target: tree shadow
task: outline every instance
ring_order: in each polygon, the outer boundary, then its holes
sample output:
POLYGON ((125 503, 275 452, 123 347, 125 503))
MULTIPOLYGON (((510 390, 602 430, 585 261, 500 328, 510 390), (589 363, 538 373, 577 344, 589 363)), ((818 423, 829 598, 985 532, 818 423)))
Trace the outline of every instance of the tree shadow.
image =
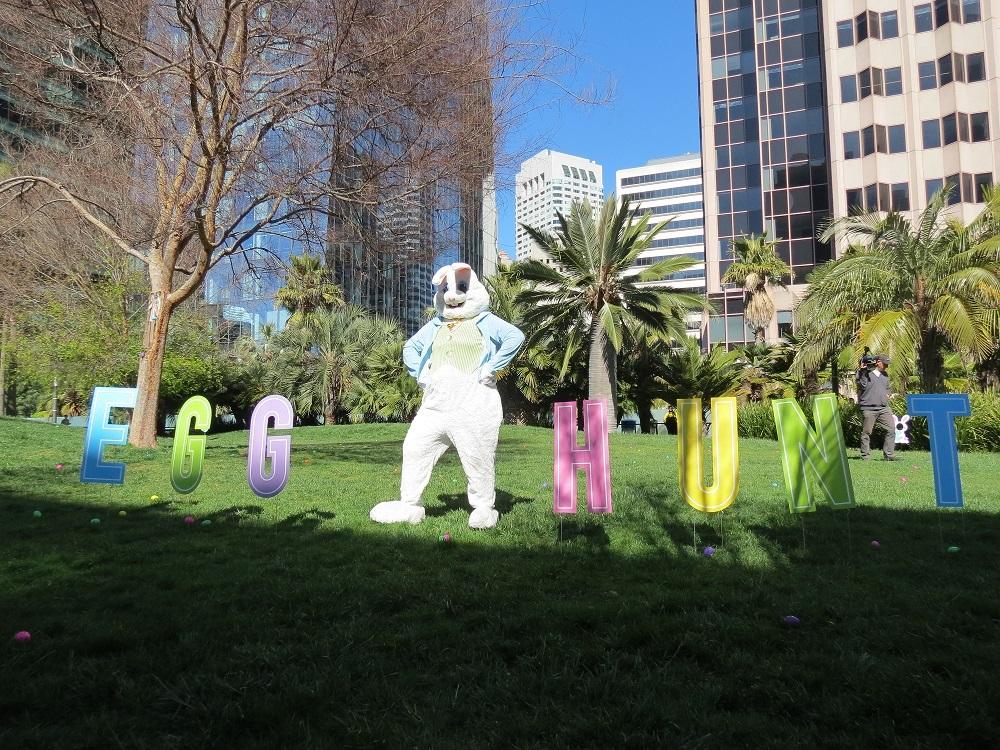
MULTIPOLYGON (((179 508, 157 503, 119 520, 114 503, 59 502, 31 490, 0 495, 6 537, 0 603, 5 679, 0 682, 0 745, 12 747, 103 747, 115 735, 133 747, 515 747, 705 747, 710 726, 711 744, 789 746, 992 746, 1000 735, 998 642, 1000 569, 993 563, 1000 519, 989 513, 882 508, 822 509, 803 517, 733 513, 727 544, 711 559, 689 553, 691 520, 662 485, 648 485, 617 505, 613 517, 564 517, 561 542, 553 533, 553 517, 522 514, 520 533, 456 534, 452 544, 441 544, 433 524, 402 528, 343 523, 348 511, 309 508, 274 523, 266 522, 267 503, 233 505, 208 516, 219 523, 190 530, 179 523, 179 508), (640 530, 678 546, 652 549, 641 541, 640 530), (33 632, 31 644, 12 643, 9 636, 22 628, 33 632), (959 554, 942 550, 940 536, 961 546, 959 554), (492 706, 503 719, 483 721, 483 706, 492 706), (107 519, 96 532, 87 525, 92 515, 107 519), (795 629, 781 619, 792 613, 802 621, 795 629)), ((439 495, 434 515, 467 508, 464 493, 439 495)), ((535 499, 497 493, 502 513, 535 499)))

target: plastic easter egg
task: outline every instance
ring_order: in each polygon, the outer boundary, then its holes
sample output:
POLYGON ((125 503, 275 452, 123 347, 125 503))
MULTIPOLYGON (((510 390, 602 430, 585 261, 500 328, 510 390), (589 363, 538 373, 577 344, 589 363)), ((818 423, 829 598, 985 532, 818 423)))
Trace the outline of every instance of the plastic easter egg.
POLYGON ((43 515, 41 511, 39 510, 35 510, 32 514, 34 518, 41 518, 43 515))
POLYGON ((159 496, 155 494, 154 494, 150 496, 150 501, 152 501, 154 502, 159 500, 159 496))
POLYGON ((716 552, 716 548, 710 546, 706 546, 703 551, 703 555, 706 557, 713 557, 716 552))
POLYGON ((189 515, 184 518, 184 523, 189 526, 194 524, 195 523, 195 519, 194 517, 189 515))
POLYGON ((439 542, 447 544, 452 541, 452 537, 449 532, 445 532, 439 536, 439 542))
POLYGON ((21 630, 15 633, 13 639, 18 642, 27 642, 31 640, 31 636, 30 632, 21 630))
POLYGON ((118 512, 118 516, 121 517, 125 517, 127 516, 127 512, 123 510, 122 510, 118 512))
POLYGON ((203 526, 209 526, 212 524, 212 520, 206 519, 201 522, 202 527, 203 526))
POLYGON ((90 523, 92 527, 96 527, 95 528, 99 526, 101 522, 100 518, 95 517, 90 519, 90 523))
POLYGON ((880 542, 877 540, 872 540, 870 543, 871 548, 874 549, 880 549, 880 542))
POLYGON ((800 618, 794 615, 787 615, 782 618, 782 621, 788 626, 793 627, 797 626, 801 624, 800 618))
POLYGON ((952 554, 957 553, 960 551, 960 547, 952 545, 947 548, 947 552, 952 554))

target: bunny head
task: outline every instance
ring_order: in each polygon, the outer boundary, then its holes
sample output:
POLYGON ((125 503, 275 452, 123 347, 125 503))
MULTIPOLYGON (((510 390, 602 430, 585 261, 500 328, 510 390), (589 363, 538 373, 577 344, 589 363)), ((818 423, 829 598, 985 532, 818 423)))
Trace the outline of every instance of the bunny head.
POLYGON ((438 270, 431 279, 435 289, 435 307, 439 315, 445 319, 452 320, 472 318, 489 309, 490 300, 486 287, 480 282, 470 265, 462 263, 453 263, 438 270))

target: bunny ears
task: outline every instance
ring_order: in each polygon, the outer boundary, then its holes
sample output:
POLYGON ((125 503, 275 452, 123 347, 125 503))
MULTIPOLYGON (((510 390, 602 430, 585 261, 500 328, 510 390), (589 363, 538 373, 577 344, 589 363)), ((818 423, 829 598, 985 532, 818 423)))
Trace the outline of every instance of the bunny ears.
POLYGON ((433 286, 439 286, 443 283, 450 277, 453 279, 459 272, 466 272, 474 278, 475 274, 470 265, 463 263, 454 263, 443 267, 436 271, 432 279, 433 286))

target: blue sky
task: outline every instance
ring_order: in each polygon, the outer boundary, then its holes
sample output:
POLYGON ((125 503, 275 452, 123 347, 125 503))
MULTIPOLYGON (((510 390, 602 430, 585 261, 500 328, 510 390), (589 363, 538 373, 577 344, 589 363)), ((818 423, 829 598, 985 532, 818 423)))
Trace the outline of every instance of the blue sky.
MULTIPOLYGON (((562 43, 570 44, 581 58, 572 63, 573 73, 563 78, 576 90, 612 88, 611 100, 607 104, 587 105, 573 102, 565 96, 531 114, 510 135, 510 150, 523 157, 525 149, 549 148, 597 160, 604 168, 605 195, 614 191, 615 169, 643 164, 649 159, 699 150, 699 130, 694 3, 689 0, 550 0, 532 12, 536 22, 562 43)), ((500 175, 498 200, 500 248, 514 256, 513 176, 514 169, 500 175)))

